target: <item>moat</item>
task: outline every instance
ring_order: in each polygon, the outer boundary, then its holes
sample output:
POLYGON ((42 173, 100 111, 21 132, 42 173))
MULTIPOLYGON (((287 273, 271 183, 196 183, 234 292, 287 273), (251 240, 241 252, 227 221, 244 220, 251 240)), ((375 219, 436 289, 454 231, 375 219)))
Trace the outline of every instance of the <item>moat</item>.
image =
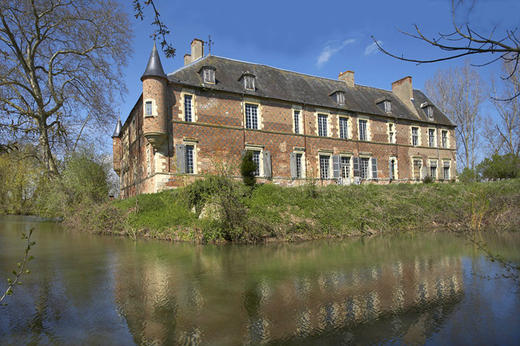
MULTIPOLYGON (((19 235, 34 227, 33 240, 37 242, 31 252, 35 258, 30 264, 31 273, 23 278, 23 283, 7 301, 8 306, 0 308, 0 344, 106 344, 117 345, 140 344, 201 344, 224 345, 255 344, 372 344, 376 343, 435 344, 520 344, 520 288, 517 281, 503 277, 504 271, 501 265, 491 261, 465 239, 448 233, 426 234, 406 234, 368 238, 247 246, 203 246, 155 241, 133 241, 127 238, 107 237, 64 231, 61 225, 28 217, 0 217, 0 291, 6 288, 6 279, 23 255, 24 244, 19 235)), ((509 234, 489 235, 485 238, 490 250, 520 264, 520 234, 509 234)))

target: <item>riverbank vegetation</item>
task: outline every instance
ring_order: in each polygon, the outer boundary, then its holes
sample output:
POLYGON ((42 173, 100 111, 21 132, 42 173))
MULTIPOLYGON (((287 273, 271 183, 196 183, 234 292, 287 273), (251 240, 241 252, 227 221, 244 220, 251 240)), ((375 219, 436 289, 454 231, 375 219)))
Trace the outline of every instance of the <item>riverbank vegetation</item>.
POLYGON ((251 188, 242 183, 220 176, 210 176, 186 187, 109 202, 90 209, 79 211, 66 219, 66 223, 73 227, 96 233, 113 234, 203 243, 232 241, 249 243, 262 241, 281 240, 288 241, 376 234, 406 231, 479 230, 520 231, 520 179, 464 184, 458 183, 408 184, 340 186, 334 185, 323 187, 311 183, 301 187, 283 187, 272 184, 258 185, 251 188))

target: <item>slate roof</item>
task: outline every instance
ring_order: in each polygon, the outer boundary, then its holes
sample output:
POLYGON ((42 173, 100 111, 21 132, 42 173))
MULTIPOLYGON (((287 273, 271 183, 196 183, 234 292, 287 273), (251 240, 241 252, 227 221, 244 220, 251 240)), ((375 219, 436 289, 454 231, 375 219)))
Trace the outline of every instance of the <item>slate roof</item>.
POLYGON ((164 72, 160 59, 156 46, 155 41, 154 44, 146 69, 141 78, 142 81, 144 77, 156 76, 154 77, 162 77, 166 78, 166 74, 164 72))
POLYGON ((342 81, 308 75, 276 68, 265 65, 246 62, 216 56, 208 55, 167 75, 170 82, 193 87, 202 87, 213 90, 224 91, 253 96, 283 100, 296 103, 339 109, 347 111, 394 117, 408 120, 454 126, 451 122, 438 108, 434 106, 433 120, 430 120, 420 105, 425 102, 432 103, 420 90, 413 90, 414 102, 419 117, 406 106, 390 91, 359 85, 350 88, 342 81), (203 83, 202 76, 199 72, 203 66, 210 66, 216 69, 215 75, 216 83, 212 84, 203 83), (251 91, 245 89, 240 79, 244 72, 249 72, 256 76, 255 86, 257 90, 251 91), (375 103, 385 98, 392 102, 392 113, 388 114, 375 103), (337 104, 333 93, 338 90, 345 91, 345 105, 341 106, 337 104))

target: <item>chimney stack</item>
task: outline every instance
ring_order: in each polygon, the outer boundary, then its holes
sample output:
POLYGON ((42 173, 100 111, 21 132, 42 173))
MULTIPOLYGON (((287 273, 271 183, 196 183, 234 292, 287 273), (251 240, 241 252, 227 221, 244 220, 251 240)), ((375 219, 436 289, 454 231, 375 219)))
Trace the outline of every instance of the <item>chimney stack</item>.
POLYGON ((338 79, 339 80, 344 82, 350 87, 354 87, 354 71, 352 71, 348 70, 350 71, 346 71, 339 74, 338 79))
POLYGON ((189 54, 185 54, 184 57, 184 66, 185 66, 191 63, 191 55, 189 54))
POLYGON ((416 109, 412 102, 413 98, 412 76, 407 76, 403 78, 392 83, 392 90, 393 94, 401 100, 412 112, 418 116, 417 110, 416 109))
POLYGON ((203 57, 203 41, 199 39, 196 38, 192 40, 191 45, 191 62, 195 61, 203 57))

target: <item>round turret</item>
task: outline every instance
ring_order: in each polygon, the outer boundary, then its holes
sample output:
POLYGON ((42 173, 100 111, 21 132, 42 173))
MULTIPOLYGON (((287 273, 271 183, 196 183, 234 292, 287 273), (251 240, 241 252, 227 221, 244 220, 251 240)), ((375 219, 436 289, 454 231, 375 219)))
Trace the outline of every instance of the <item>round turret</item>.
POLYGON ((163 69, 155 43, 154 44, 146 69, 141 78, 143 85, 143 97, 142 101, 143 109, 143 134, 155 149, 159 149, 167 137, 167 77, 163 69))

